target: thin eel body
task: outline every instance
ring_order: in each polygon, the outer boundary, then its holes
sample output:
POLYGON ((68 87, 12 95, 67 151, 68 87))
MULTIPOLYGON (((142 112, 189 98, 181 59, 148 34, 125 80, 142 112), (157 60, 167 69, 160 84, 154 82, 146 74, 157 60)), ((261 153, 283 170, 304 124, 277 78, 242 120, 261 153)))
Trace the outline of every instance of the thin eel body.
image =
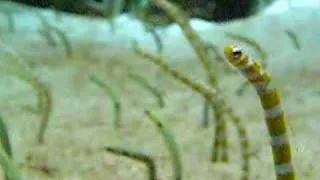
POLYGON ((270 81, 270 77, 268 73, 263 70, 260 65, 256 63, 249 59, 248 55, 243 53, 240 49, 236 47, 229 46, 224 49, 225 55, 228 61, 234 66, 238 68, 241 72, 255 88, 258 95, 260 99, 261 104, 264 111, 265 121, 270 137, 270 144, 272 148, 273 158, 275 167, 276 177, 277 180, 294 180, 296 176, 292 161, 292 157, 289 139, 287 132, 287 129, 285 117, 283 109, 281 106, 280 96, 277 90, 269 86, 270 81))

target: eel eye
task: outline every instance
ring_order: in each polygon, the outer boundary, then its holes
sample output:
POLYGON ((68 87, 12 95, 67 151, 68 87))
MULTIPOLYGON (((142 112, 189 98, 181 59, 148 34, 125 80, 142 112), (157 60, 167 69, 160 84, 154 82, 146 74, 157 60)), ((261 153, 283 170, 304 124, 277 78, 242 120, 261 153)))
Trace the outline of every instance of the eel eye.
POLYGON ((233 56, 236 58, 240 58, 242 55, 242 51, 238 48, 234 48, 232 52, 233 56))

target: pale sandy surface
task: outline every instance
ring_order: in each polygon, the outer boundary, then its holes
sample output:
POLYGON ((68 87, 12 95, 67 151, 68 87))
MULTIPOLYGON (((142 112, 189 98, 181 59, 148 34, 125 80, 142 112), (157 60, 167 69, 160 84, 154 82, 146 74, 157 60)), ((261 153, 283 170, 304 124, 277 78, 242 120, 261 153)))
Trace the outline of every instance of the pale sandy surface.
MULTIPOLYGON (((142 46, 154 52, 152 40, 149 35, 143 35, 143 28, 135 26, 135 22, 125 24, 130 28, 120 28, 115 35, 110 34, 107 24, 97 20, 69 17, 61 17, 64 23, 48 18, 52 23, 70 32, 66 35, 71 39, 73 50, 73 59, 66 59, 62 47, 53 48, 48 46, 41 36, 36 32, 39 27, 36 20, 29 11, 22 11, 30 16, 29 23, 23 23, 22 15, 15 15, 20 24, 14 33, 7 32, 5 18, 1 19, 1 42, 15 51, 25 60, 36 64, 34 71, 44 81, 51 85, 53 94, 53 112, 45 140, 45 144, 41 146, 35 145, 35 137, 39 123, 38 116, 23 109, 24 106, 36 106, 35 95, 30 86, 12 77, 3 75, 0 81, 1 86, 0 101, 1 113, 8 125, 16 162, 23 165, 22 170, 27 179, 62 179, 66 180, 85 179, 110 179, 114 180, 145 179, 145 167, 136 162, 108 154, 103 151, 103 146, 124 146, 147 153, 155 157, 160 179, 170 179, 172 173, 169 157, 161 137, 154 126, 143 114, 145 108, 158 109, 154 99, 150 94, 127 77, 127 72, 132 71, 144 76, 150 81, 155 80, 157 69, 152 65, 137 58, 130 49, 131 37, 140 40, 142 46), (122 128, 117 132, 112 125, 112 103, 104 93, 87 80, 90 73, 99 73, 118 87, 124 109, 122 128), (35 168, 29 168, 27 166, 47 166, 55 170, 52 176, 47 176, 35 168), (32 160, 26 164, 26 156, 32 156, 32 160), (71 34, 70 28, 75 31, 71 34)), ((222 49, 225 45, 236 42, 225 37, 223 32, 232 32, 253 38, 261 44, 268 53, 268 69, 273 74, 274 85, 281 89, 285 109, 287 113, 293 145, 294 159, 299 178, 306 180, 320 180, 320 167, 318 163, 320 159, 319 111, 320 107, 320 12, 315 10, 303 9, 294 13, 285 13, 275 16, 261 16, 224 25, 209 25, 197 20, 192 22, 204 39, 213 43, 222 49), (301 51, 296 50, 284 32, 285 28, 296 32, 302 47, 301 51)), ((199 96, 169 77, 164 75, 162 87, 165 91, 167 107, 156 111, 173 130, 183 155, 185 180, 220 179, 238 179, 240 162, 237 140, 235 130, 231 124, 229 129, 230 135, 231 164, 213 164, 209 162, 211 143, 213 135, 212 128, 204 129, 199 128, 202 109, 202 100, 199 96)), ((247 89, 242 97, 235 96, 235 92, 244 80, 241 76, 222 73, 220 77, 220 84, 225 90, 226 97, 234 106, 235 111, 243 118, 249 131, 252 148, 257 151, 256 157, 252 158, 252 179, 273 180, 273 170, 268 138, 259 104, 252 88, 247 89)), ((172 65, 195 79, 204 80, 204 73, 196 60, 193 52, 174 25, 161 31, 165 45, 165 54, 172 65)), ((1 50, 0 55, 3 65, 14 64, 12 58, 1 50)), ((257 57, 257 53, 241 44, 254 56, 257 57)), ((49 17, 51 13, 43 12, 49 17)))

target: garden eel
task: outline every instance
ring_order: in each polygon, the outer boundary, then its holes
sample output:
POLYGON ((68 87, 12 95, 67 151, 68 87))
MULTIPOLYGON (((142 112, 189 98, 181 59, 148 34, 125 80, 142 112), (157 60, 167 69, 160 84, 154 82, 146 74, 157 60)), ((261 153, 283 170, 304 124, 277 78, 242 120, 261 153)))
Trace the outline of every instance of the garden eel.
POLYGON ((228 46, 224 48, 224 53, 227 59, 233 66, 237 67, 240 71, 248 80, 255 88, 260 100, 262 106, 264 111, 265 120, 270 138, 270 142, 272 149, 274 165, 277 180, 292 180, 296 179, 294 167, 292 161, 292 157, 289 139, 287 132, 287 129, 285 117, 283 109, 281 105, 280 95, 277 89, 273 88, 270 88, 269 84, 271 79, 269 74, 262 69, 260 65, 250 59, 248 55, 243 52, 242 50, 237 47, 232 46, 228 46))

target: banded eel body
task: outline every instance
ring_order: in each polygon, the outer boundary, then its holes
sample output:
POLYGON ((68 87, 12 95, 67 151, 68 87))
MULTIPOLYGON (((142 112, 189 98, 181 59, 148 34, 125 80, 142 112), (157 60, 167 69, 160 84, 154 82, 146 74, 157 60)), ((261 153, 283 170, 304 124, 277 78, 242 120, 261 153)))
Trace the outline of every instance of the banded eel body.
MULTIPOLYGON (((188 41, 193 48, 201 64, 207 73, 209 77, 209 83, 211 87, 217 90, 218 94, 222 94, 222 90, 219 89, 217 81, 218 77, 217 68, 214 68, 213 64, 210 57, 207 46, 196 32, 192 28, 189 23, 189 19, 188 15, 179 8, 173 3, 167 0, 152 0, 155 5, 161 8, 178 24, 185 36, 188 41)), ((215 119, 216 123, 214 129, 215 127, 215 135, 213 139, 213 156, 221 154, 221 161, 226 163, 229 159, 228 154, 228 144, 227 140, 226 123, 224 118, 223 120, 223 113, 219 112, 219 108, 220 106, 219 101, 215 101, 214 98, 211 102, 211 104, 215 119)), ((220 160, 219 157, 213 157, 211 161, 216 162, 220 160)))
POLYGON ((131 159, 134 160, 144 163, 148 169, 148 180, 157 180, 156 166, 155 163, 154 158, 149 155, 147 155, 143 153, 122 148, 118 147, 104 147, 105 151, 112 153, 119 156, 123 156, 131 159))
POLYGON ((228 144, 227 129, 227 125, 225 117, 227 111, 225 111, 225 101, 223 96, 219 90, 217 90, 217 95, 211 101, 214 116, 215 120, 215 135, 212 144, 211 160, 212 162, 216 162, 220 161, 223 162, 227 162, 229 161, 228 150, 228 144))
POLYGON ((234 113, 233 109, 229 103, 223 98, 221 94, 217 94, 212 97, 219 101, 219 107, 215 108, 223 117, 223 121, 220 121, 221 125, 217 120, 216 129, 216 137, 213 143, 213 148, 211 156, 211 161, 216 162, 220 156, 222 162, 228 162, 228 143, 226 133, 226 129, 224 129, 226 126, 226 120, 229 119, 233 123, 236 128, 239 138, 240 148, 242 160, 242 164, 241 168, 243 173, 240 179, 243 180, 248 180, 250 176, 250 161, 251 151, 247 131, 240 117, 239 117, 234 113), (218 147, 222 148, 220 153, 214 148, 218 147))
MULTIPOLYGON (((240 140, 240 147, 241 155, 243 162, 242 166, 243 174, 241 177, 241 180, 248 180, 250 175, 249 159, 250 153, 249 141, 246 129, 242 121, 239 117, 235 115, 233 110, 231 106, 217 90, 209 87, 208 85, 193 81, 178 71, 172 68, 163 60, 161 56, 155 56, 148 53, 135 46, 135 51, 139 56, 143 57, 142 59, 149 61, 159 67, 161 70, 170 75, 182 83, 190 88, 194 91, 200 94, 212 104, 213 100, 220 103, 219 113, 227 113, 229 116, 223 116, 229 118, 235 126, 240 140)), ((218 151, 212 151, 212 153, 216 153, 210 158, 218 158, 218 151)), ((225 140, 223 134, 222 137, 217 136, 218 141, 225 140)), ((215 112, 216 109, 211 105, 212 110, 215 112)), ((223 156, 223 152, 227 152, 222 150, 222 158, 223 156)), ((217 127, 222 127, 217 124, 216 128, 217 127)))
POLYGON ((41 112, 41 117, 39 130, 37 136, 37 142, 38 144, 42 144, 44 142, 44 138, 45 132, 47 129, 48 124, 52 113, 52 93, 50 88, 48 84, 46 84, 39 79, 38 77, 34 77, 24 76, 20 74, 17 75, 19 79, 26 82, 27 83, 29 83, 35 92, 37 97, 37 112, 38 110, 40 114, 41 112))
POLYGON ((40 128, 37 137, 38 138, 37 140, 39 144, 42 144, 44 141, 44 134, 47 129, 48 124, 52 113, 52 93, 50 88, 49 85, 42 83, 40 83, 39 86, 38 91, 41 91, 39 96, 41 105, 40 110, 42 114, 41 117, 40 128))
POLYGON ((241 72, 255 88, 258 95, 265 114, 265 121, 271 140, 270 142, 272 149, 274 165, 277 180, 293 180, 296 178, 295 173, 294 167, 293 167, 291 151, 289 139, 287 132, 287 128, 283 110, 281 106, 280 96, 277 90, 269 87, 270 77, 268 73, 263 71, 260 65, 250 59, 249 59, 248 55, 243 53, 238 47, 229 46, 224 48, 224 53, 228 61, 233 65, 238 68, 241 72))

